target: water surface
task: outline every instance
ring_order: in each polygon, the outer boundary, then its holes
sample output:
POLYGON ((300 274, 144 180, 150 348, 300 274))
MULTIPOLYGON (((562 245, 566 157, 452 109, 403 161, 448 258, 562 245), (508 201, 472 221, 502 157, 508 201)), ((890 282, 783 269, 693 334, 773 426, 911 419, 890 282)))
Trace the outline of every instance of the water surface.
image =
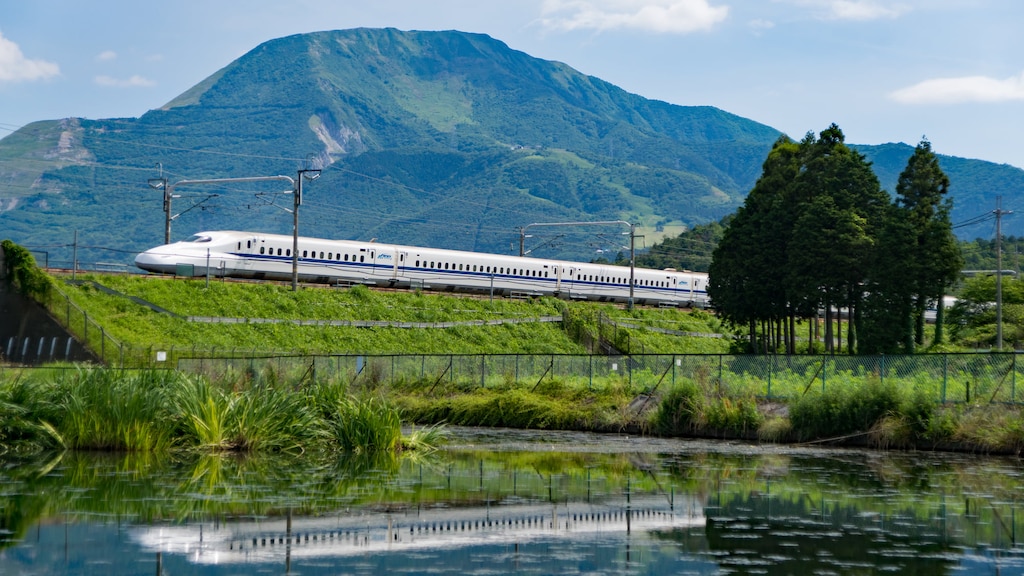
POLYGON ((65 454, 27 461, 7 460, 0 472, 0 574, 608 574, 1024 574, 1024 513, 1018 503, 1024 469, 1019 459, 931 453, 897 453, 657 439, 624 436, 483 429, 452 429, 451 445, 436 454, 414 457, 260 456, 252 457, 65 454))

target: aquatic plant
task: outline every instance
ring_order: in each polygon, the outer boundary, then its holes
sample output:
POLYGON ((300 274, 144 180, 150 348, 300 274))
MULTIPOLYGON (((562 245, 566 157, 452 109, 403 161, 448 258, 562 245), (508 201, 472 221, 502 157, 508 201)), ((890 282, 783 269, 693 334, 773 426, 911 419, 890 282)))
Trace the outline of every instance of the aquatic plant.
POLYGON ((138 451, 150 451, 170 448, 174 444, 172 416, 168 409, 166 392, 169 385, 188 376, 165 371, 131 371, 78 369, 61 371, 50 389, 55 407, 52 425, 63 447, 72 449, 138 451))
POLYGON ((328 415, 326 426, 333 442, 341 450, 353 452, 372 452, 379 451, 392 452, 400 448, 402 439, 399 411, 382 399, 375 396, 370 396, 364 399, 344 398, 337 401, 328 415))

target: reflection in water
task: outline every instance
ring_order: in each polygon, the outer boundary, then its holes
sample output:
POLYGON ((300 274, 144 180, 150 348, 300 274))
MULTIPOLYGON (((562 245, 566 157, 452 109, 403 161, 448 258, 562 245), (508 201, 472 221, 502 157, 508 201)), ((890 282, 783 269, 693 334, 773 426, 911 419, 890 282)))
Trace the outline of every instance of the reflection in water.
POLYGON ((424 459, 390 458, 177 456, 173 458, 71 454, 30 462, 6 462, 0 473, 0 573, 67 574, 282 574, 470 573, 705 574, 856 574, 881 572, 931 574, 1024 574, 1024 550, 1017 540, 1024 527, 1024 511, 1018 511, 1022 467, 1017 460, 923 454, 897 454, 781 448, 590 435, 457 429, 453 448, 424 459))
POLYGON ((705 526, 703 511, 696 502, 686 501, 680 509, 660 498, 639 497, 599 503, 497 504, 493 506, 450 508, 443 507, 407 509, 388 512, 352 511, 326 516, 237 520, 226 523, 195 523, 183 526, 141 526, 129 531, 129 536, 147 551, 171 554, 187 554, 192 561, 201 564, 237 563, 282 563, 299 558, 335 557, 386 553, 408 553, 481 546, 513 542, 519 545, 556 540, 589 540, 594 537, 671 529, 686 529, 705 526))

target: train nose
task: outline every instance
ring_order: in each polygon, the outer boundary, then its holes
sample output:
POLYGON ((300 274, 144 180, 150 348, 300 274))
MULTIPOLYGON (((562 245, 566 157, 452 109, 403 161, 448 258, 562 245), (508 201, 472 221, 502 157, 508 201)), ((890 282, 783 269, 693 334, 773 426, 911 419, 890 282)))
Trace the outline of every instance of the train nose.
POLYGON ((176 263, 171 255, 159 254, 152 250, 138 254, 135 259, 135 265, 141 269, 150 272, 166 274, 171 274, 175 272, 176 268, 176 263))

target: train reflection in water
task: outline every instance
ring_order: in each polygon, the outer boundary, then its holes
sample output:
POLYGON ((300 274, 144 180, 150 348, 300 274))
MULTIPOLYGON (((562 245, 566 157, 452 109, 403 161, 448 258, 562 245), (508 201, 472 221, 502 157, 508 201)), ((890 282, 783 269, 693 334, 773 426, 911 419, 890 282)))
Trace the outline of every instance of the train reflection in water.
POLYGON ((415 508, 381 511, 360 511, 313 517, 284 517, 199 523, 180 526, 140 526, 132 530, 131 537, 147 550, 164 554, 185 556, 191 563, 204 564, 282 563, 298 558, 337 557, 394 551, 434 550, 502 543, 516 545, 539 540, 564 539, 584 539, 599 534, 644 532, 705 526, 703 506, 692 498, 656 497, 644 496, 597 504, 572 502, 555 504, 508 504, 452 508, 415 508))

